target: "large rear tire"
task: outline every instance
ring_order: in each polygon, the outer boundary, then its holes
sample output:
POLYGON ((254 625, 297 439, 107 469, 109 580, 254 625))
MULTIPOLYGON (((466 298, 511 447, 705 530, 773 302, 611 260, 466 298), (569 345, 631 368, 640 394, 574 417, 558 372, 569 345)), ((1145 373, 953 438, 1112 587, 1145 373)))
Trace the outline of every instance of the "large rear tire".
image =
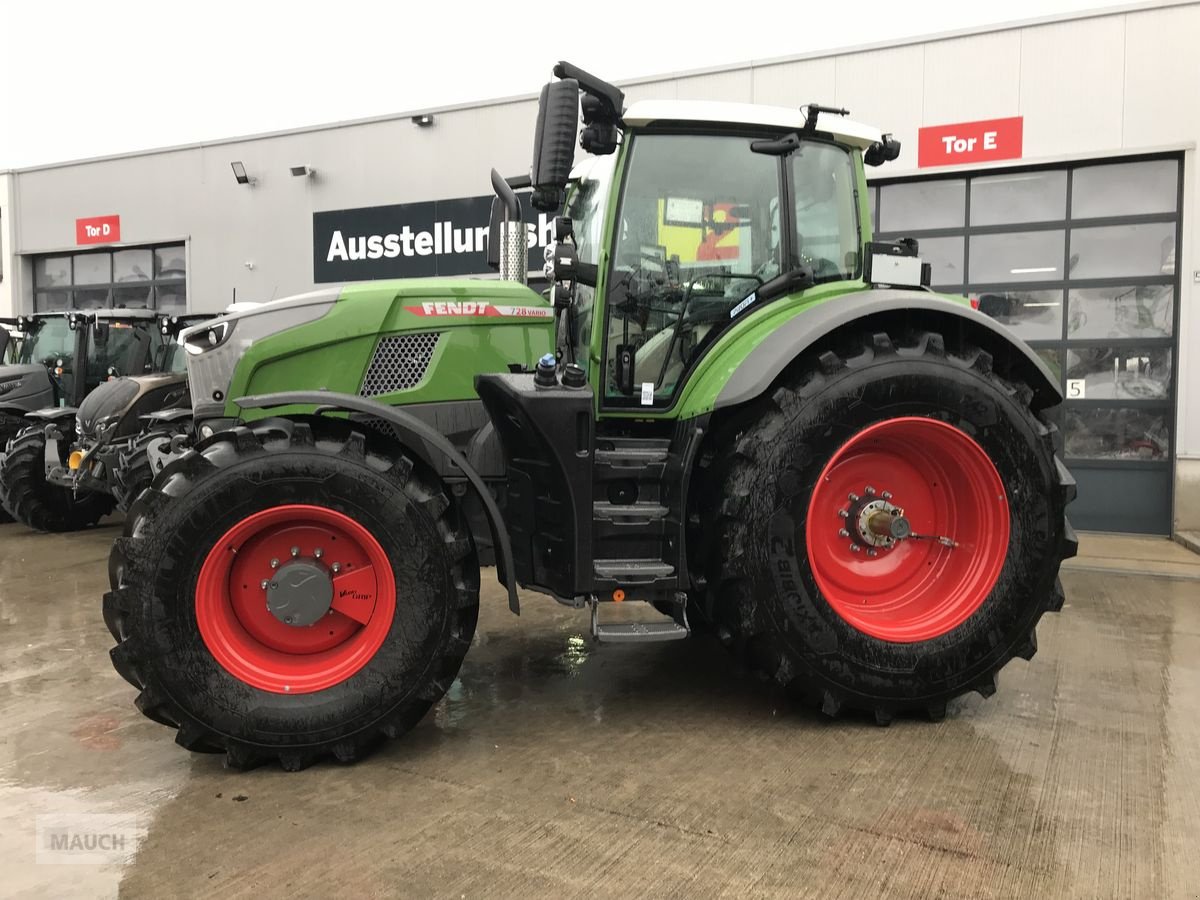
POLYGON ((1044 612, 1061 608, 1060 561, 1075 554, 1076 540, 1063 511, 1074 495, 1074 481, 1054 455, 1053 429, 1031 409, 1032 389, 992 372, 992 357, 966 342, 947 343, 936 333, 918 332, 894 341, 882 332, 809 357, 774 392, 751 409, 723 436, 712 471, 719 486, 719 524, 708 578, 707 613, 747 662, 830 714, 862 709, 884 725, 899 713, 918 710, 939 719, 949 700, 966 692, 994 693, 996 673, 1015 655, 1029 660, 1036 650, 1035 626, 1044 612), (886 522, 901 514, 921 538, 897 538, 875 534, 866 524, 886 522), (882 504, 901 509, 874 520, 882 504))
POLYGON ((93 526, 114 509, 114 500, 108 495, 91 491, 75 493, 69 488, 47 482, 45 476, 45 455, 46 441, 42 424, 25 428, 9 444, 0 467, 0 503, 14 519, 38 531, 59 533, 77 531, 93 526))
POLYGON ((225 753, 227 764, 240 769, 273 759, 294 772, 329 754, 344 763, 360 758, 380 740, 406 733, 449 688, 470 645, 477 619, 479 574, 471 538, 434 477, 406 455, 368 445, 366 436, 334 425, 277 420, 274 424, 219 432, 167 467, 135 504, 109 559, 111 590, 104 598, 104 618, 117 643, 110 654, 116 670, 140 691, 136 705, 149 718, 178 729, 177 742, 189 750, 225 753), (299 605, 296 622, 271 608, 269 591, 289 582, 299 605), (304 609, 322 589, 332 606, 304 609))

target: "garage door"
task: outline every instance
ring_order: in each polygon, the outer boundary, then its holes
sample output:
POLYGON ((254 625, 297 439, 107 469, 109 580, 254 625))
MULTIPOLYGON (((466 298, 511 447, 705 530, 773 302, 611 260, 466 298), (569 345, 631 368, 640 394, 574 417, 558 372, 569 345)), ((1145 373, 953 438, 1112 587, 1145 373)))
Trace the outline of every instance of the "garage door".
POLYGON ((1004 323, 1031 344, 1058 376, 1067 401, 1056 412, 1065 458, 1081 489, 1070 516, 1079 529, 1166 534, 1170 533, 1179 282, 1178 265, 1183 167, 1179 156, 1158 156, 873 183, 871 190, 876 232, 883 240, 909 236, 919 239, 921 257, 932 263, 936 288, 977 298, 980 309, 1004 323))

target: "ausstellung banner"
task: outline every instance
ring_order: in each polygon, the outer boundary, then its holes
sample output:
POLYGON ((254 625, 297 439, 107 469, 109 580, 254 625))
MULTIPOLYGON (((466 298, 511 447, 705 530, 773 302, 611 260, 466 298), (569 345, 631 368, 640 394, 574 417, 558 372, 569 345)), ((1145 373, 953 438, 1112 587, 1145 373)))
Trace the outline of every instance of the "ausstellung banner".
MULTIPOLYGON (((485 258, 492 196, 475 197, 317 212, 313 214, 313 260, 314 282, 323 283, 392 278, 478 274, 490 271, 485 258)), ((521 195, 522 211, 528 234, 530 271, 542 269, 544 246, 552 240, 553 216, 532 211, 527 195, 521 195)))

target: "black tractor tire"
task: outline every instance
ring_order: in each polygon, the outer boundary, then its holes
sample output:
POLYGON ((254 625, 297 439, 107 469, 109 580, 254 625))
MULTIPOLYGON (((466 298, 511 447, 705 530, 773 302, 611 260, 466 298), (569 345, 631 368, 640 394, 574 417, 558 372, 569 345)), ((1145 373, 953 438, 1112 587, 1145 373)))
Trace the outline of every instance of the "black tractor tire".
POLYGON ((37 531, 58 533, 78 531, 93 526, 114 509, 114 500, 108 495, 91 491, 75 493, 69 488, 46 482, 44 456, 46 444, 43 424, 24 428, 9 444, 0 467, 0 503, 14 519, 37 531))
POLYGON ((1054 427, 1032 408, 1034 392, 1027 384, 995 373, 991 355, 963 340, 928 331, 855 335, 803 356, 773 391, 728 425, 712 456, 709 483, 717 487, 703 612, 747 667, 777 681, 793 695, 833 716, 858 709, 885 726, 898 714, 916 712, 940 720, 950 700, 972 690, 989 697, 996 690, 996 675, 1015 655, 1029 660, 1036 650, 1035 628, 1043 613, 1060 609, 1064 600, 1058 574, 1062 559, 1075 555, 1077 543, 1064 509, 1075 496, 1074 480, 1055 456, 1054 427), (841 519, 808 522, 809 502, 827 464, 863 428, 898 417, 934 417, 970 435, 995 467, 1009 501, 1010 533, 1002 568, 994 586, 971 616, 945 632, 909 642, 872 636, 844 619, 818 586, 807 540, 807 528, 838 528, 841 519))
MULTIPOLYGON (((5 411, 0 411, 0 458, 4 454, 10 441, 16 437, 19 432, 28 426, 28 422, 21 416, 5 411)), ((0 524, 8 523, 14 521, 10 513, 5 509, 0 499, 0 524)))
POLYGON ((150 719, 177 729, 176 743, 192 751, 225 753, 226 766, 242 769, 277 760, 285 770, 297 771, 329 755, 343 763, 360 759, 385 738, 394 738, 410 730, 451 686, 473 638, 478 612, 479 572, 472 538, 432 472, 394 445, 333 422, 273 420, 271 425, 241 426, 212 436, 166 467, 134 505, 109 560, 110 590, 103 599, 104 620, 117 642, 110 655, 116 671, 140 691, 135 704, 150 719), (197 583, 207 556, 233 525, 284 504, 314 505, 354 520, 382 546, 396 582, 396 604, 383 642, 363 665, 341 681, 318 690, 289 694, 257 687, 220 664, 200 633, 197 583))

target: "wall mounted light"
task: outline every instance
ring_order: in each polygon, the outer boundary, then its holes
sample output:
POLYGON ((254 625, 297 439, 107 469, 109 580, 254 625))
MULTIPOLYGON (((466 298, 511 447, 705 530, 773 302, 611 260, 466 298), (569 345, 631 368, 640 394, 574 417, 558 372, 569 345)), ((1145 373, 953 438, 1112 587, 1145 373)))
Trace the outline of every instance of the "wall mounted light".
POLYGON ((244 164, 240 161, 235 161, 230 163, 236 180, 239 185, 243 185, 254 186, 258 180, 253 177, 249 176, 246 171, 244 164))
POLYGON ((289 168, 290 174, 295 177, 313 178, 316 174, 316 170, 310 166, 304 165, 299 166, 293 166, 289 168))
POLYGON ((416 125, 423 128, 432 126, 434 123, 434 116, 431 114, 424 114, 411 117, 411 121, 416 125))

